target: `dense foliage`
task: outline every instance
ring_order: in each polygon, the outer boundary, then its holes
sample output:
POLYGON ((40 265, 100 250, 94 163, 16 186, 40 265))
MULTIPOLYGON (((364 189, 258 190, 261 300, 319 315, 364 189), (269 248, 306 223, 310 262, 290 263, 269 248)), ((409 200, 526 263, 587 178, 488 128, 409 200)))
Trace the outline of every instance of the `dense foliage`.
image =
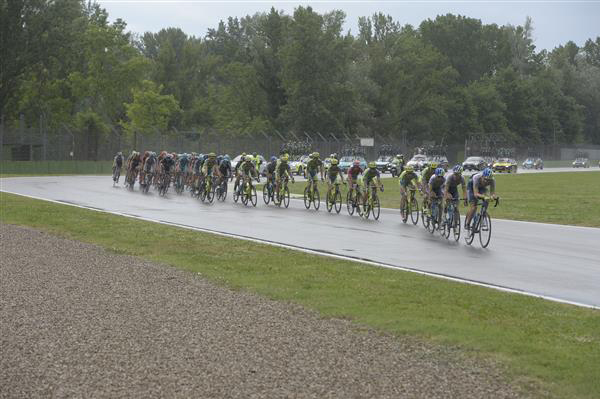
POLYGON ((67 126, 96 140, 112 128, 139 134, 172 133, 188 129, 207 130, 228 136, 289 131, 358 136, 380 133, 397 137, 406 136, 412 142, 428 140, 459 142, 472 132, 494 133, 518 144, 600 142, 600 36, 579 47, 571 41, 550 51, 536 51, 532 41, 532 22, 528 18, 522 26, 483 25, 480 20, 448 14, 423 21, 419 27, 403 26, 384 14, 360 18, 358 33, 343 32, 345 14, 340 10, 321 15, 306 7, 298 7, 292 16, 277 11, 224 21, 200 39, 173 28, 136 36, 126 30, 125 21, 109 22, 107 13, 96 4, 75 0, 0 0, 1 43, 0 74, 0 110, 8 124, 23 115, 29 125, 67 126))

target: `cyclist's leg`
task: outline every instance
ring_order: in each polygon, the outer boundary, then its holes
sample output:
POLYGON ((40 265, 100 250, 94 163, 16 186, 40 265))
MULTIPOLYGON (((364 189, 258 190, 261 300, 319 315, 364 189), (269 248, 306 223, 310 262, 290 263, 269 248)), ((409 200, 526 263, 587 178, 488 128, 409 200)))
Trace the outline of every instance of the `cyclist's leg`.
POLYGON ((400 186, 401 202, 400 206, 401 210, 406 204, 407 199, 406 197, 407 195, 405 186, 401 184, 400 186))

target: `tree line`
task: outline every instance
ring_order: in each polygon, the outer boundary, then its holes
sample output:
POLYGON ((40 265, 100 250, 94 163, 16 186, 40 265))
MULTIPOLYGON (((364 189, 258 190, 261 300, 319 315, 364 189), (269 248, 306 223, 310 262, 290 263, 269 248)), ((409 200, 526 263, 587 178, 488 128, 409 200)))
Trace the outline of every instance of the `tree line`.
POLYGON ((176 27, 137 35, 127 31, 125 20, 109 21, 107 12, 96 3, 76 0, 1 0, 0 112, 8 126, 23 118, 29 126, 42 125, 49 129, 67 126, 96 142, 116 127, 128 134, 176 134, 188 130, 208 131, 227 136, 300 132, 368 137, 376 133, 406 139, 412 144, 427 141, 462 142, 471 133, 495 134, 512 144, 600 143, 600 37, 588 40, 582 48, 570 41, 549 51, 537 51, 532 41, 533 23, 528 17, 522 26, 484 24, 478 19, 449 14, 423 21, 418 27, 402 25, 391 16, 380 13, 359 19, 357 33, 344 32, 345 13, 338 10, 323 14, 300 5, 291 16, 275 9, 242 18, 227 18, 202 37, 191 36, 176 27))

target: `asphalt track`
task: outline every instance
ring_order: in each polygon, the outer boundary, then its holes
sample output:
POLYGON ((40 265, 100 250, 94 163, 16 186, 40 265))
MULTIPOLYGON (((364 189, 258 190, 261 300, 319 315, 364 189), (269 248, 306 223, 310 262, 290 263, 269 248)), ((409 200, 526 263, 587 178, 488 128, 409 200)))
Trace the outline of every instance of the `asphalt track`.
POLYGON ((291 246, 300 249, 376 263, 381 266, 403 268, 524 293, 583 306, 600 307, 600 229, 502 220, 494 219, 492 241, 488 249, 480 249, 477 237, 472 246, 467 246, 462 238, 459 243, 428 233, 421 225, 403 224, 397 210, 383 210, 379 222, 348 216, 344 207, 339 215, 327 213, 323 203, 320 211, 306 210, 301 201, 292 200, 289 209, 265 206, 259 194, 257 208, 236 204, 228 197, 226 203, 203 204, 187 195, 179 196, 172 191, 163 199, 152 190, 147 196, 136 190, 131 192, 122 187, 113 187, 109 176, 63 176, 59 177, 29 177, 0 179, 1 190, 155 221, 291 246))

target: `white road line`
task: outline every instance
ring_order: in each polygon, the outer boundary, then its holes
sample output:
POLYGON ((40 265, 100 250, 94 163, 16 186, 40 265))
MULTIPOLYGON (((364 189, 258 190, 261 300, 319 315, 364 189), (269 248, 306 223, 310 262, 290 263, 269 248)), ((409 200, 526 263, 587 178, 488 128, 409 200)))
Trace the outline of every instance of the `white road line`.
POLYGON ((96 208, 55 200, 12 192, 4 190, 0 191, 11 194, 54 203, 76 207, 93 211, 131 218, 166 225, 233 238, 241 239, 252 242, 274 246, 316 255, 323 256, 365 264, 380 267, 416 273, 422 275, 489 288, 505 292, 518 294, 581 307, 595 309, 600 309, 600 306, 591 305, 539 294, 535 293, 477 281, 473 280, 459 278, 443 274, 428 272, 408 267, 396 266, 388 264, 355 257, 345 256, 318 250, 311 249, 287 244, 219 231, 190 226, 166 221, 147 218, 141 216, 96 208))

